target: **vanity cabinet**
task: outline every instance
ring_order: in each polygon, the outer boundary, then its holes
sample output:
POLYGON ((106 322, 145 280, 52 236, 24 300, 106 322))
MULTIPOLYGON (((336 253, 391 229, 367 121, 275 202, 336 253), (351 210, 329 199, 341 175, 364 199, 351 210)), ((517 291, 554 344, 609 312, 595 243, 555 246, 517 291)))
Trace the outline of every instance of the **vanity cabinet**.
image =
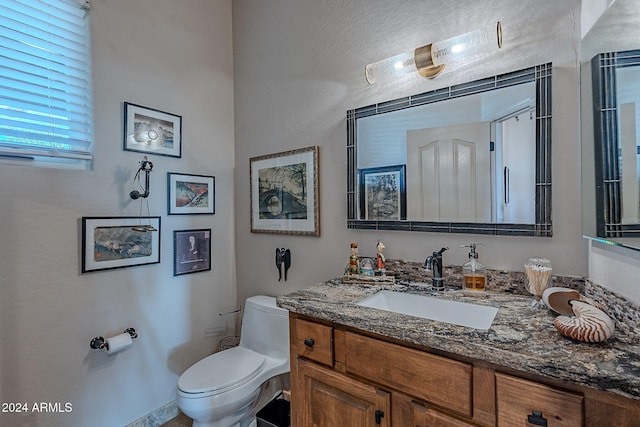
POLYGON ((290 337, 291 342, 292 426, 334 427, 339 426, 361 427, 370 426, 449 426, 480 425, 472 423, 472 365, 366 336, 332 325, 311 321, 292 314, 290 337))
POLYGON ((517 426, 580 427, 611 425, 618 427, 636 426, 640 415, 640 401, 604 392, 546 379, 463 357, 457 360, 432 353, 420 347, 404 345, 401 341, 375 336, 341 325, 293 313, 290 313, 290 337, 292 404, 291 425, 298 427, 367 427, 386 426, 390 427, 517 426))

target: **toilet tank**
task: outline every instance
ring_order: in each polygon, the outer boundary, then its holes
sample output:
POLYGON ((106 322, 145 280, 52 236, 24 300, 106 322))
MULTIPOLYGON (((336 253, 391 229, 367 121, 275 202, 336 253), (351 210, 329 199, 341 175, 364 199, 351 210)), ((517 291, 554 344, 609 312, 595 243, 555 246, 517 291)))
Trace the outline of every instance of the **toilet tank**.
POLYGON ((289 331, 288 310, 281 308, 276 305, 276 298, 268 296, 256 296, 248 298, 245 302, 244 313, 242 318, 241 337, 240 345, 271 357, 289 359, 289 331))

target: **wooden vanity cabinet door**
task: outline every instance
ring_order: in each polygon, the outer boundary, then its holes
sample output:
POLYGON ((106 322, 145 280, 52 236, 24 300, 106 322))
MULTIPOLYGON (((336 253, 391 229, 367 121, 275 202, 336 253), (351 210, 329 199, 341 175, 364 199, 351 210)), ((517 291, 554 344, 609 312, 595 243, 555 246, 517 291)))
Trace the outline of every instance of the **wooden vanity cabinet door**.
POLYGON ((497 427, 524 426, 534 427, 542 424, 536 424, 536 419, 545 418, 548 427, 583 427, 583 396, 578 394, 555 389, 545 385, 500 373, 496 373, 497 427))
POLYGON ((295 319, 295 338, 297 353, 300 356, 323 364, 330 367, 334 366, 333 337, 333 327, 300 319, 295 319))
POLYGON ((306 361, 298 359, 299 372, 302 376, 304 399, 300 427, 391 427, 391 398, 389 393, 370 385, 362 383, 334 371, 306 361))
POLYGON ((453 417, 428 407, 415 401, 411 403, 411 410, 413 422, 411 427, 467 427, 465 426, 473 427, 475 425, 453 417))

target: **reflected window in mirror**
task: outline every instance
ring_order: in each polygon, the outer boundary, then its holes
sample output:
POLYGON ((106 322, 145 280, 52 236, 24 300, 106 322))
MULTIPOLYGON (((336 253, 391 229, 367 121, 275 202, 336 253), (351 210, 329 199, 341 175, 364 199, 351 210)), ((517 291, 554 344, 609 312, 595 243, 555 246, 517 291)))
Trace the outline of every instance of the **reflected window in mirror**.
POLYGON ((347 150, 348 176, 347 188, 348 228, 422 231, 506 235, 551 236, 551 63, 361 108, 347 112, 348 145, 347 150))
POLYGON ((637 128, 640 121, 640 50, 600 53, 591 60, 593 92, 595 179, 596 189, 595 199, 596 205, 596 228, 597 236, 606 238, 627 237, 640 237, 640 133, 637 128))

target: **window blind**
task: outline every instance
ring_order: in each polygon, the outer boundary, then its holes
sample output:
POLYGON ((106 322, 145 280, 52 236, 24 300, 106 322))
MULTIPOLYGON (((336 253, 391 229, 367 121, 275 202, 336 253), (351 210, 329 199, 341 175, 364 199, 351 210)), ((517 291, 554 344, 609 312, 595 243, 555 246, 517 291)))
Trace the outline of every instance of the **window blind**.
POLYGON ((3 0, 0 4, 0 154, 15 156, 43 156, 90 160, 92 144, 92 115, 89 24, 88 17, 89 2, 84 0, 3 0))

